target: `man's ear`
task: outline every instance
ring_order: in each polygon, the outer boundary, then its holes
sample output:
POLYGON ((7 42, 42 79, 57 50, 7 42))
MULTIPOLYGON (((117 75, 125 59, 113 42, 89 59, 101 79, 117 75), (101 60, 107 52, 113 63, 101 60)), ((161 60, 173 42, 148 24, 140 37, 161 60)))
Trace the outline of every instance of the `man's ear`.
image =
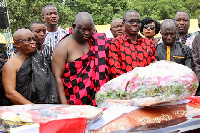
POLYGON ((42 14, 42 19, 44 22, 44 16, 42 14))
POLYGON ((15 46, 19 48, 20 46, 19 42, 15 41, 14 42, 15 46))
POLYGON ((123 20, 122 25, 125 29, 125 22, 123 20))
POLYGON ((110 31, 112 31, 112 28, 110 28, 110 31))
POLYGON ((76 26, 76 24, 73 24, 72 27, 73 30, 75 30, 76 26))

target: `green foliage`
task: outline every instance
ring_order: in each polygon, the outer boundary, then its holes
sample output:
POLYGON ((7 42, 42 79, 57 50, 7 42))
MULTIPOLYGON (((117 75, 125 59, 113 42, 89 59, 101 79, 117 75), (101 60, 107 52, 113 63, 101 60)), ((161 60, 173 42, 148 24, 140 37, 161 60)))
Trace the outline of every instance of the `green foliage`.
POLYGON ((52 4, 56 6, 58 10, 60 19, 59 21, 59 25, 67 27, 66 23, 70 23, 73 18, 74 15, 70 8, 65 5, 65 4, 60 2, 60 0, 7 0, 8 11, 9 15, 10 23, 11 23, 10 26, 13 32, 20 28, 29 28, 30 23, 36 20, 38 20, 42 21, 41 10, 42 12, 42 7, 48 4, 52 4))
POLYGON ((141 18, 149 16, 157 20, 162 20, 168 18, 173 19, 176 12, 180 10, 186 10, 191 16, 191 18, 197 18, 200 14, 200 0, 7 0, 8 10, 10 21, 11 22, 10 26, 13 32, 19 28, 29 28, 30 23, 35 20, 42 20, 41 13, 42 7, 48 4, 52 4, 56 6, 58 10, 59 14, 59 26, 68 27, 72 26, 72 24, 77 13, 81 11, 85 11, 89 12, 92 16, 95 24, 101 25, 104 24, 109 24, 113 19, 118 18, 122 18, 124 13, 129 9, 133 9, 137 10, 140 14, 141 18))
POLYGON ((74 12, 79 13, 77 12, 85 11, 89 12, 92 16, 94 20, 95 24, 109 24, 112 20, 113 19, 117 17, 121 17, 126 9, 127 3, 125 1, 111 0, 77 0, 76 2, 76 6, 71 6, 71 8, 74 12))

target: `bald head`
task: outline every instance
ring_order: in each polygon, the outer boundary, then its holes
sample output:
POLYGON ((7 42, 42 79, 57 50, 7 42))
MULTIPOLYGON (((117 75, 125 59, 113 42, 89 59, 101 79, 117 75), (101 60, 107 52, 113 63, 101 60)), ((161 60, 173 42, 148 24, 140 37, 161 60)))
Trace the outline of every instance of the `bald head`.
POLYGON ((76 16, 75 20, 72 26, 73 28, 72 36, 74 37, 77 42, 82 43, 88 42, 88 40, 91 36, 93 32, 94 26, 93 20, 91 16, 88 12, 79 12, 76 16))
POLYGON ((122 25, 123 20, 119 18, 115 18, 117 19, 112 20, 111 24, 110 27, 111 25, 110 30, 114 38, 123 34, 124 32, 124 28, 123 23, 122 25))
POLYGON ((34 36, 32 32, 28 29, 18 29, 13 35, 14 44, 16 45, 18 53, 21 53, 19 54, 25 56, 23 57, 28 57, 30 55, 34 53, 35 49, 35 44, 36 42, 34 40, 34 36))
POLYGON ((170 46, 174 44, 176 37, 176 32, 177 28, 175 22, 171 19, 167 19, 163 21, 161 25, 161 32, 163 43, 168 46, 170 46))
POLYGON ((84 22, 92 22, 93 24, 93 20, 91 15, 87 12, 79 12, 76 16, 74 23, 74 24, 78 24, 84 22))
POLYGON ((123 21, 123 20, 119 18, 115 18, 117 19, 112 20, 111 25, 111 27, 116 23, 120 22, 121 24, 123 21))
POLYGON ((23 29, 18 29, 18 30, 14 32, 13 36, 13 40, 16 41, 20 39, 24 39, 22 38, 28 34, 34 34, 28 29, 21 28, 23 29))
POLYGON ((135 10, 129 10, 125 12, 123 16, 123 20, 126 20, 127 18, 127 14, 134 13, 136 13, 140 18, 140 14, 135 10))
POLYGON ((176 25, 174 21, 175 20, 170 19, 166 19, 162 22, 161 26, 161 30, 168 29, 172 29, 176 30, 176 25))

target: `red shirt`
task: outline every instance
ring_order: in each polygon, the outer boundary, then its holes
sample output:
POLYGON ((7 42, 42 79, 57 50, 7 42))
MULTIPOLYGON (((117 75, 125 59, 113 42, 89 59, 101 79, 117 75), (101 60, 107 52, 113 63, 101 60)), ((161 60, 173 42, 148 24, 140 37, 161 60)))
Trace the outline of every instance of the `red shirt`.
POLYGON ((150 64, 151 62, 156 61, 156 50, 153 42, 147 39, 143 38, 139 35, 138 34, 137 39, 135 43, 132 42, 127 34, 126 34, 119 36, 111 40, 111 42, 109 50, 109 62, 110 68, 109 72, 112 78, 114 78, 124 73, 128 72, 132 70, 136 67, 144 67, 150 64))

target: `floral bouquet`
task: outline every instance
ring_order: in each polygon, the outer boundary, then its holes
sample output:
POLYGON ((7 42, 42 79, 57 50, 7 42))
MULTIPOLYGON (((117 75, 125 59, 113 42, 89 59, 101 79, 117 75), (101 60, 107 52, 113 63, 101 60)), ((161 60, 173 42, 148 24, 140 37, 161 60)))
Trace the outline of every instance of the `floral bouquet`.
POLYGON ((118 101, 119 104, 125 102, 121 100, 128 100, 129 105, 150 106, 156 104, 184 99, 187 97, 194 95, 198 86, 198 80, 195 74, 191 69, 186 66, 169 61, 163 61, 159 61, 152 63, 148 66, 144 67, 138 67, 131 71, 115 78, 111 80, 102 86, 100 90, 96 95, 96 99, 98 106, 102 107, 109 106, 118 101))

